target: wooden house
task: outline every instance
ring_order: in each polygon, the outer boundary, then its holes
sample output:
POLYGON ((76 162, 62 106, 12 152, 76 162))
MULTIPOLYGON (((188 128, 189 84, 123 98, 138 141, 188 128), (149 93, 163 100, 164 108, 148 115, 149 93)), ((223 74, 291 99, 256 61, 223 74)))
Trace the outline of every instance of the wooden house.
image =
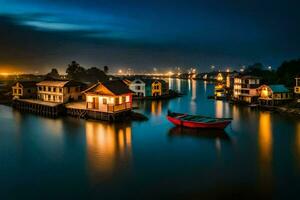
POLYGON ((234 99, 240 101, 248 103, 252 103, 256 101, 257 101, 258 96, 257 89, 260 85, 260 79, 259 77, 251 76, 238 76, 234 78, 234 88, 233 93, 234 99))
POLYGON ((270 106, 276 105, 287 102, 288 101, 292 99, 292 93, 283 85, 262 85, 257 89, 259 96, 259 104, 262 105, 272 105, 270 106))
POLYGON ((70 101, 74 101, 81 100, 82 96, 81 92, 84 87, 83 83, 71 80, 48 80, 37 83, 37 99, 43 101, 47 102, 60 103, 65 103, 70 101))
POLYGON ((162 96, 168 94, 168 83, 166 81, 159 79, 161 80, 155 79, 147 79, 143 81, 146 83, 146 96, 151 97, 155 97, 162 96))
POLYGON ((83 92, 85 94, 86 98, 86 109, 89 110, 106 113, 115 113, 119 112, 128 111, 132 109, 132 95, 133 93, 123 81, 119 80, 111 80, 113 81, 101 82, 97 83, 89 88, 83 92))
POLYGON ((131 81, 129 85, 129 89, 134 92, 134 95, 140 97, 145 97, 146 95, 146 91, 145 86, 146 88, 146 83, 140 79, 136 79, 132 81, 131 81))
POLYGON ((13 99, 32 99, 36 98, 37 94, 37 90, 36 85, 37 83, 34 81, 17 81, 12 87, 12 93, 13 99))

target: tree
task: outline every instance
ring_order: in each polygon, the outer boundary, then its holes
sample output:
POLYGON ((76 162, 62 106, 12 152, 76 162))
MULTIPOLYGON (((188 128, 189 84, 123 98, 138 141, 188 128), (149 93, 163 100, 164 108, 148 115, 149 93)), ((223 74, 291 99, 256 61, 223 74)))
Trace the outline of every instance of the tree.
POLYGON ((86 78, 88 82, 95 82, 100 81, 102 82, 108 80, 108 79, 105 73, 103 72, 105 71, 99 70, 101 69, 94 67, 92 67, 86 70, 86 78))
POLYGON ((49 72, 46 76, 47 78, 54 79, 60 79, 60 76, 57 69, 56 68, 52 68, 51 71, 52 72, 49 72))
POLYGON ((69 64, 67 69, 66 72, 69 79, 71 79, 81 81, 85 79, 85 74, 86 76, 85 69, 79 65, 76 61, 72 61, 71 64, 69 64))
POLYGON ((295 85, 295 78, 300 75, 300 59, 295 60, 285 61, 284 61, 281 65, 277 70, 277 72, 278 82, 286 85, 292 87, 295 85))
POLYGON ((104 73, 107 74, 109 70, 108 66, 104 66, 104 73))

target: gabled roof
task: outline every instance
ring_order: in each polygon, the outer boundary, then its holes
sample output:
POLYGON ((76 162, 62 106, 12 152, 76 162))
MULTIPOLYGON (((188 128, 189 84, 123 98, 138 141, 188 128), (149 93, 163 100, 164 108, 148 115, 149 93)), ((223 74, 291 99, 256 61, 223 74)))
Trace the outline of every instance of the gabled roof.
POLYGON ((290 91, 283 85, 279 84, 277 85, 269 85, 269 86, 271 89, 273 93, 286 93, 290 91))
POLYGON ((136 79, 135 79, 132 81, 130 82, 132 83, 144 84, 146 83, 142 80, 138 78, 136 79), (139 82, 140 82, 141 83, 139 83, 139 82))
POLYGON ((15 85, 17 83, 21 84, 24 88, 31 88, 36 87, 37 82, 35 81, 19 81, 14 84, 15 85))
POLYGON ((100 94, 102 93, 98 90, 100 86, 102 86, 106 88, 108 90, 113 94, 116 95, 120 95, 124 94, 133 93, 123 81, 119 80, 110 80, 112 81, 100 82, 95 84, 86 90, 82 92, 85 93, 91 93, 100 94))
POLYGON ((84 84, 80 82, 72 80, 59 81, 55 80, 44 80, 46 81, 42 81, 36 84, 38 86, 43 86, 47 85, 45 86, 61 87, 66 87, 79 86, 83 86, 84 84))
POLYGON ((144 81, 146 85, 150 85, 155 82, 157 81, 163 84, 167 84, 165 83, 167 82, 161 79, 143 79, 143 83, 144 81))

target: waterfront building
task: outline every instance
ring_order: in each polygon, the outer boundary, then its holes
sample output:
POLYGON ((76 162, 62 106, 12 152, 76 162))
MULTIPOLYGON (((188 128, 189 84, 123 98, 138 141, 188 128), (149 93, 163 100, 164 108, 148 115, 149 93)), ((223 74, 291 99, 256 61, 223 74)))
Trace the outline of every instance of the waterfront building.
POLYGON ((146 84, 146 96, 150 96, 154 97, 161 96, 168 94, 168 83, 166 81, 159 79, 161 80, 151 79, 147 79, 144 81, 146 84))
POLYGON ((132 109, 132 95, 133 93, 123 81, 119 80, 113 80, 105 82, 100 82, 95 84, 83 92, 85 94, 86 98, 86 108, 87 110, 91 110, 99 112, 110 113, 115 113, 124 111, 128 111, 132 109))
POLYGON ((257 89, 259 96, 258 100, 260 105, 271 105, 271 106, 280 104, 285 103, 290 100, 292 99, 292 93, 283 85, 262 85, 257 89))
POLYGON ((221 82, 223 82, 224 79, 222 73, 218 73, 216 77, 216 81, 221 82))
POLYGON ((300 104, 300 77, 299 77, 295 79, 296 81, 295 87, 294 88, 294 92, 296 96, 298 104, 299 102, 300 104))
POLYGON ((146 88, 146 83, 140 79, 136 79, 132 81, 129 85, 129 89, 133 91, 135 96, 141 97, 145 97, 146 95, 146 91, 145 86, 146 88))
POLYGON ((60 103, 65 103, 70 101, 74 101, 81 100, 82 96, 81 92, 84 86, 84 84, 83 83, 71 80, 48 80, 37 83, 37 99, 43 101, 47 102, 60 103))
POLYGON ((215 99, 222 99, 226 98, 226 89, 224 84, 217 84, 216 83, 214 92, 215 94, 215 99))
POLYGON ((260 83, 260 78, 253 76, 238 76, 234 78, 234 89, 233 93, 234 99, 240 101, 248 103, 252 103, 256 101, 258 97, 257 88, 259 87, 260 83))
POLYGON ((12 93, 13 99, 19 99, 23 98, 32 99, 36 98, 37 94, 37 90, 36 85, 37 83, 34 81, 17 81, 12 87, 12 93))

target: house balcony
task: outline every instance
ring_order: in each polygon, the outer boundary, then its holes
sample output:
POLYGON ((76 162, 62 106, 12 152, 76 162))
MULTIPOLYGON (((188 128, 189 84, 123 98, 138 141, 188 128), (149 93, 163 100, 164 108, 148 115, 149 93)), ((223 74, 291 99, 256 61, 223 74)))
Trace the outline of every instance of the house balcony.
POLYGON ((86 108, 89 110, 100 112, 111 113, 115 113, 124 111, 133 109, 132 108, 132 103, 130 102, 128 102, 116 105, 106 104, 99 105, 99 104, 92 102, 87 102, 86 104, 86 108))

